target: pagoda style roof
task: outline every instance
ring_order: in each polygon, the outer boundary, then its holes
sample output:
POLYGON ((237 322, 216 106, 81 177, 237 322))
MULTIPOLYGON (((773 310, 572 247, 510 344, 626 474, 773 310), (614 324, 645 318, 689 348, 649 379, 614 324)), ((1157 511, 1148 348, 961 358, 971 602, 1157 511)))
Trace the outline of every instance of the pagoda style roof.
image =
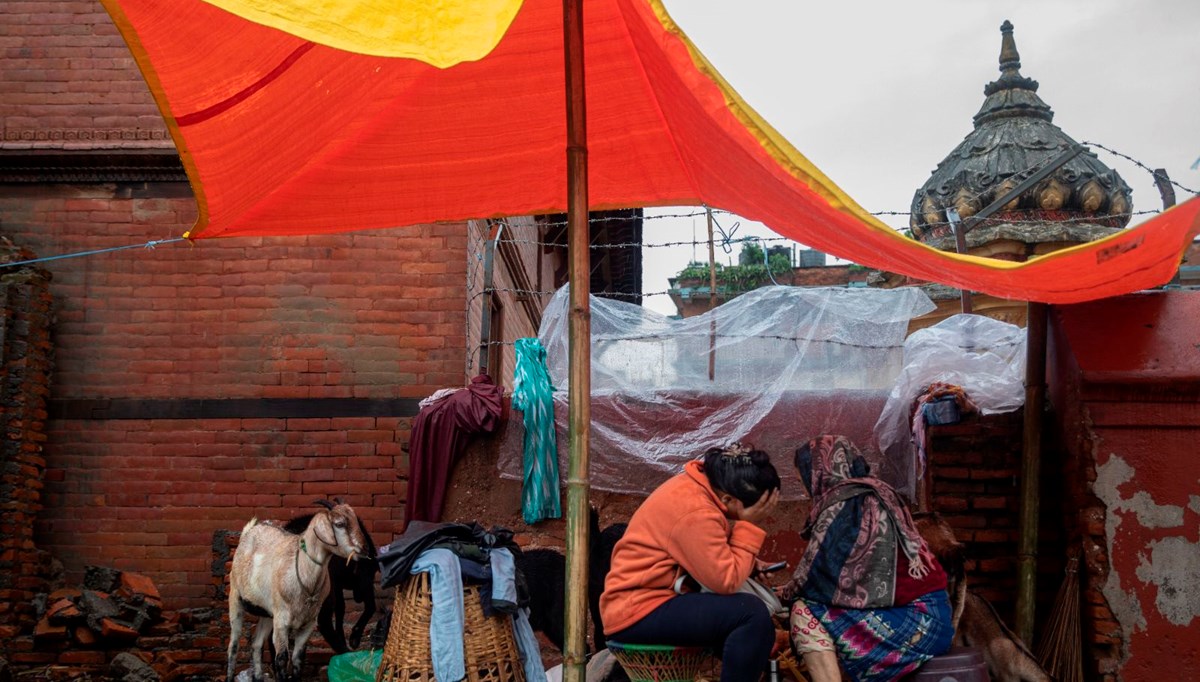
MULTIPOLYGON (((1038 94, 1038 82, 1020 74, 1021 65, 1010 21, 1001 25, 1000 78, 986 85, 984 103, 974 117, 974 129, 937 167, 930 178, 913 196, 910 223, 915 238, 931 243, 938 242, 950 232, 945 209, 953 206, 963 218, 969 218, 1077 142, 1052 122, 1054 113, 1038 94)), ((1119 229, 1129 223, 1132 209, 1131 190, 1117 172, 1103 164, 1089 151, 1078 155, 983 222, 999 224, 1070 222, 1119 229)))

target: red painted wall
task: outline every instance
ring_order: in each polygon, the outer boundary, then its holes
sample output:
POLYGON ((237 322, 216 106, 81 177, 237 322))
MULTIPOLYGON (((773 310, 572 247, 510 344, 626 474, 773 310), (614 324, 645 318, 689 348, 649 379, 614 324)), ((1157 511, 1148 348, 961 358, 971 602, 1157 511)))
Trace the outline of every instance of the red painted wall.
POLYGON ((1200 292, 1176 291, 1139 294, 1082 305, 1057 307, 1052 314, 1051 392, 1080 485, 1068 493, 1078 501, 1075 531, 1083 540, 1085 555, 1085 622, 1091 653, 1084 658, 1102 679, 1143 680, 1200 678, 1200 599, 1195 588, 1200 577, 1200 460, 1195 456, 1200 427, 1200 292))

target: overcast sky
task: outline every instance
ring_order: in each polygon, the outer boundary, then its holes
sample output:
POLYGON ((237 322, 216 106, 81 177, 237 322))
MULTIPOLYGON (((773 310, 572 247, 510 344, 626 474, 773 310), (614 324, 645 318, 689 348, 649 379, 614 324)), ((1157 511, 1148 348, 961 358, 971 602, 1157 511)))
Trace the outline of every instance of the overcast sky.
MULTIPOLYGON (((745 100, 842 188, 869 211, 907 211, 915 190, 927 180, 935 167, 972 129, 971 118, 983 102, 983 86, 999 76, 1000 23, 1007 19, 1013 22, 1024 75, 1040 82, 1039 94, 1055 113, 1054 123, 1077 141, 1095 141, 1157 167, 1165 167, 1172 178, 1189 188, 1200 189, 1200 170, 1192 169, 1200 150, 1200 0, 1019 0, 1011 1, 805 2, 798 0, 664 0, 671 15, 745 100)), ((693 256, 691 247, 645 249, 644 291, 657 293, 693 256)), ((1095 149, 1102 162, 1116 169, 1133 189, 1134 210, 1162 208, 1150 175, 1124 160, 1095 149)), ((643 241, 653 243, 690 238, 693 221, 697 236, 705 238, 704 219, 647 219, 643 241)), ((644 304, 667 315, 676 312, 667 296, 651 296, 644 304)), ((737 234, 775 235, 763 227, 743 221, 737 234)), ((907 227, 907 216, 882 218, 897 228, 907 227)), ((695 255, 707 261, 703 247, 695 255)), ((656 210, 647 215, 681 212, 656 210)))

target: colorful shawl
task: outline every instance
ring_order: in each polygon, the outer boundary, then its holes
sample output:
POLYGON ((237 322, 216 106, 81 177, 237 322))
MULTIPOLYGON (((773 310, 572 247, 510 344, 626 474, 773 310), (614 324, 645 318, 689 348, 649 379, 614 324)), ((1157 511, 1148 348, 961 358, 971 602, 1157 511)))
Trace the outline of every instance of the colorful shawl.
POLYGON ((889 485, 869 475, 869 467, 853 444, 842 436, 825 435, 814 439, 797 451, 800 474, 813 499, 804 534, 809 543, 791 582, 785 587, 784 596, 790 599, 799 596, 808 600, 844 608, 886 608, 894 605, 898 551, 903 552, 909 562, 909 576, 923 578, 932 567, 933 557, 916 529, 906 505, 889 485))

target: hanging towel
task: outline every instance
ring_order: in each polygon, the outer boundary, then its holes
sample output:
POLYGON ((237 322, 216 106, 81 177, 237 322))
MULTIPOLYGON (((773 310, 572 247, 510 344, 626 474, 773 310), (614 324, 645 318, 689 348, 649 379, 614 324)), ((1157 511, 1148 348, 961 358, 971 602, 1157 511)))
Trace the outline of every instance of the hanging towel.
POLYGON ((536 338, 522 338, 515 341, 516 363, 511 407, 522 412, 524 429, 524 470, 522 510, 525 523, 532 524, 548 518, 560 518, 559 476, 553 402, 553 389, 546 364, 546 350, 536 338))

